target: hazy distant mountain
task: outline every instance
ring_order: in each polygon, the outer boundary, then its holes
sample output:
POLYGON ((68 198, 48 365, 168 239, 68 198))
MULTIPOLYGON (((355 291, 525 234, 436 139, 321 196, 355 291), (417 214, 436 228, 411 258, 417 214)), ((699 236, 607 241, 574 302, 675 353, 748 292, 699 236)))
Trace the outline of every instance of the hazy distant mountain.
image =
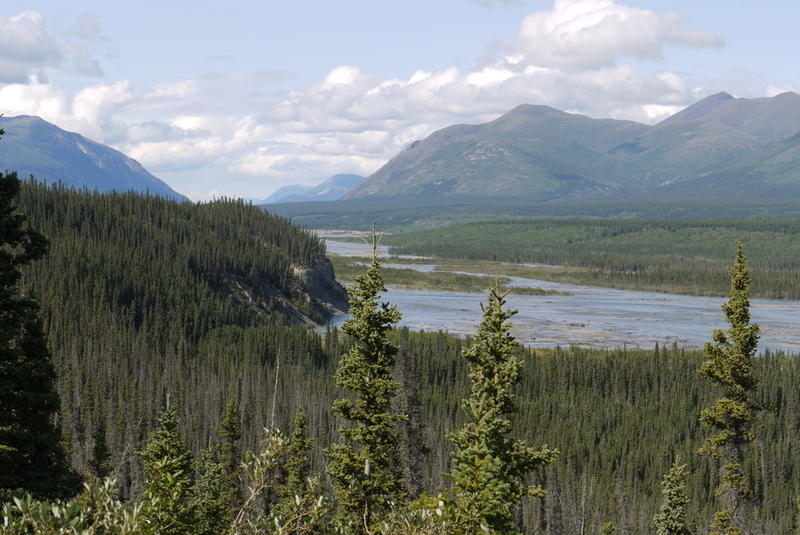
POLYGON ((286 197, 294 195, 301 195, 313 188, 311 186, 295 185, 291 185, 287 186, 284 186, 275 191, 272 195, 261 201, 257 204, 267 204, 280 202, 286 197))
POLYGON ((0 169, 17 172, 22 180, 33 174, 37 180, 51 183, 60 182, 78 189, 125 192, 131 190, 186 201, 186 197, 176 192, 165 183, 148 172, 139 163, 116 150, 85 138, 79 134, 67 132, 37 117, 32 116, 0 117, 0 125, 6 132, 0 141, 0 169))
POLYGON ((654 126, 609 119, 598 120, 541 106, 521 105, 488 124, 451 126, 409 146, 352 190, 345 198, 412 196, 479 196, 510 197, 532 201, 608 198, 629 194, 649 194, 656 198, 704 195, 755 195, 765 197, 800 196, 800 94, 786 93, 770 98, 738 99, 722 92, 705 99, 654 126))
POLYGON ((325 201, 337 200, 342 198, 354 187, 366 178, 362 176, 353 174, 337 174, 315 187, 310 187, 298 185, 288 186, 284 186, 263 201, 263 204, 294 202, 325 201))

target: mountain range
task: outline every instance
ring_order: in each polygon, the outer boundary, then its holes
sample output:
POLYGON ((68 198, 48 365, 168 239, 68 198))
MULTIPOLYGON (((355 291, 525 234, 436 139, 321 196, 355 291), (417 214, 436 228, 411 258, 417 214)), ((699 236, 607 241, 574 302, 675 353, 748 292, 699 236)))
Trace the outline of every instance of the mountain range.
POLYGON ((0 117, 0 123, 6 132, 0 142, 0 170, 16 171, 23 180, 32 174, 37 180, 49 183, 59 182, 77 189, 124 192, 132 190, 184 201, 188 199, 151 174, 139 163, 116 150, 75 133, 68 132, 38 117, 32 116, 0 117))
POLYGON ((353 174, 336 174, 315 187, 298 185, 283 186, 267 198, 263 200, 260 204, 265 204, 295 202, 328 201, 337 200, 342 198, 354 187, 366 178, 362 176, 353 174))
POLYGON ((653 199, 696 198, 706 196, 738 198, 800 198, 800 95, 790 92, 767 98, 744 99, 721 93, 708 97, 653 126, 625 120, 594 119, 544 106, 522 105, 486 124, 450 126, 410 145, 349 192, 345 199, 372 197, 511 197, 535 202, 629 197, 653 199))
MULTIPOLYGON (((339 174, 314 187, 292 186, 282 188, 261 203, 305 203, 310 201, 392 198, 419 199, 431 204, 444 199, 512 199, 517 202, 617 200, 748 199, 800 199, 800 94, 788 92, 773 97, 746 99, 720 93, 706 98, 655 125, 615 119, 595 119, 538 105, 521 105, 486 124, 449 126, 409 145, 371 176, 339 174)), ((0 122, 6 131, 0 144, 0 170, 14 170, 23 178, 33 174, 39 181, 61 182, 79 189, 147 192, 181 200, 188 200, 121 152, 55 126, 35 116, 1 117, 0 122)))

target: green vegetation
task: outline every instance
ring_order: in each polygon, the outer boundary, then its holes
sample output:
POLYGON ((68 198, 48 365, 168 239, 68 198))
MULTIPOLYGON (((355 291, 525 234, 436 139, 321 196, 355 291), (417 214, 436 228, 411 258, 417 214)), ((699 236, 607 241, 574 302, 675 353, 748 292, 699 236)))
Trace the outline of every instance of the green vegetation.
POLYGON ((47 341, 39 315, 39 304, 34 298, 21 292, 20 283, 23 269, 32 262, 41 260, 47 253, 48 243, 44 236, 28 227, 25 216, 18 212, 16 204, 20 186, 16 173, 0 174, 0 490, 21 490, 40 497, 66 496, 77 492, 80 486, 79 476, 71 471, 62 443, 60 431, 53 421, 60 408, 60 399, 55 385, 56 375, 47 341))
MULTIPOLYGON (((51 254, 23 269, 23 282, 39 296, 44 331, 49 337, 62 407, 58 417, 76 471, 110 474, 118 487, 93 479, 82 495, 67 502, 49 502, 20 496, 3 507, 3 529, 9 533, 53 532, 65 525, 77 533, 141 533, 144 519, 175 518, 175 526, 193 519, 192 534, 224 529, 230 533, 324 533, 335 528, 336 494, 325 474, 326 451, 344 425, 329 410, 336 399, 358 403, 353 391, 337 386, 334 371, 360 341, 331 327, 324 335, 311 332, 298 319, 298 313, 324 314, 295 273, 321 262, 320 241, 278 219, 239 203, 179 204, 151 197, 81 193, 26 184, 18 202, 33 226, 51 239, 51 254), (146 459, 133 453, 167 443, 176 445, 146 459), (171 450, 192 458, 177 471, 171 471, 171 450), (167 395, 170 401, 169 437, 162 430, 167 395), (155 492, 179 482, 181 486, 172 495, 155 492), (292 438, 277 429, 290 430, 297 421, 292 438)), ((548 490, 543 500, 523 497, 509 524, 522 533, 592 533, 654 533, 663 480, 676 458, 686 459, 686 526, 707 526, 717 509, 715 491, 721 484, 719 458, 693 455, 708 435, 698 418, 699 407, 711 407, 719 395, 697 371, 707 359, 704 353, 670 348, 594 351, 577 348, 530 349, 511 344, 505 349, 519 365, 519 381, 507 391, 515 396, 518 412, 508 414, 505 436, 532 444, 552 444, 561 452, 557 460, 519 482, 548 490)), ((452 472, 450 435, 471 422, 459 408, 470 395, 469 348, 486 346, 446 335, 386 329, 386 343, 398 348, 395 380, 402 384, 394 406, 410 416, 396 427, 398 472, 412 466, 423 473, 400 493, 395 507, 370 524, 373 533, 444 533, 437 492, 445 498, 454 491, 440 474, 452 472), (409 509, 402 495, 421 496, 409 509)), ((760 387, 750 393, 753 405, 776 407, 751 419, 748 431, 757 437, 740 464, 752 492, 741 506, 742 530, 755 534, 795 532, 800 466, 800 358, 767 352, 750 363, 760 387)))
MULTIPOLYGON (((482 293, 487 293, 495 283, 505 286, 512 293, 523 295, 569 295, 564 292, 534 288, 506 286, 510 281, 509 277, 499 276, 481 276, 443 271, 447 269, 460 270, 460 266, 449 264, 436 267, 436 271, 419 271, 409 268, 382 267, 381 271, 384 280, 389 286, 400 289, 433 291, 482 293)), ((331 259, 339 280, 345 282, 351 281, 359 272, 363 271, 363 265, 368 259, 356 257, 343 257, 333 255, 331 259)), ((473 270, 480 271, 481 267, 472 261, 468 266, 462 266, 467 270, 473 270)), ((501 273, 504 272, 503 268, 495 270, 501 273)), ((430 264, 428 259, 423 263, 430 264)), ((509 271, 514 268, 509 267, 509 271)))
POLYGON ((800 216, 800 205, 794 200, 777 200, 746 198, 725 200, 708 198, 707 194, 676 200, 655 200, 633 196, 613 200, 579 201, 551 203, 535 203, 514 198, 460 197, 439 197, 365 198, 327 202, 284 203, 262 206, 269 211, 291 219, 293 223, 315 229, 347 229, 365 231, 369 229, 372 221, 379 221, 382 228, 389 232, 403 233, 469 223, 496 221, 524 221, 546 219, 572 219, 576 220, 597 219, 666 219, 671 220, 712 219, 790 218, 800 216))
MULTIPOLYGON (((132 452, 143 449, 145 436, 154 429, 168 394, 179 412, 176 417, 193 430, 185 435, 186 444, 197 457, 216 435, 226 403, 236 399, 241 451, 257 449, 265 422, 288 429, 299 407, 330 406, 332 384, 323 392, 311 387, 321 374, 330 373, 328 361, 336 351, 323 349, 323 340, 308 329, 304 317, 324 321, 331 313, 309 290, 302 273, 326 273, 324 242, 282 220, 243 203, 226 201, 197 205, 132 194, 85 193, 34 184, 23 184, 18 203, 33 227, 49 238, 50 254, 24 269, 24 283, 38 296, 58 378, 56 384, 62 401, 59 423, 70 446, 73 466, 83 474, 91 464, 96 432, 103 428, 110 456, 107 465, 125 499, 142 491, 143 465, 132 452), (297 398, 288 394, 303 388, 315 393, 297 398), (272 408, 276 386, 278 403, 272 408)), ((310 416, 311 426, 317 426, 319 416, 310 416)))
POLYGON ((346 424, 338 429, 343 442, 333 444, 328 451, 331 463, 328 472, 333 480, 339 509, 339 520, 345 534, 364 535, 374 532, 382 519, 386 517, 394 502, 406 497, 397 452, 399 440, 394 424, 405 416, 391 411, 392 402, 401 384, 393 377, 397 347, 388 341, 386 334, 402 317, 395 306, 379 301, 380 293, 386 290, 382 280, 377 257, 378 240, 373 226, 371 263, 365 274, 356 278, 356 285, 350 289, 350 309, 353 316, 345 322, 342 331, 356 341, 351 350, 341 357, 335 376, 336 385, 345 389, 354 396, 353 400, 346 398, 336 400, 333 405, 333 413, 346 424))
POLYGON ((174 407, 170 407, 168 399, 168 405, 159 419, 159 427, 148 441, 145 448, 140 454, 144 462, 145 480, 141 522, 145 533, 172 535, 181 535, 190 533, 197 522, 199 509, 195 500, 192 477, 192 459, 187 447, 178 434, 178 424, 174 407))
POLYGON ((800 299, 800 250, 796 246, 800 230, 800 219, 711 220, 551 220, 470 224, 386 237, 393 253, 443 257, 460 259, 559 265, 577 269, 554 270, 541 268, 529 271, 532 277, 558 282, 628 289, 699 295, 726 295, 729 285, 726 269, 730 249, 737 241, 746 245, 751 256, 754 281, 751 291, 754 297, 800 299))
MULTIPOLYGON (((704 360, 702 352, 684 352, 679 349, 592 351, 578 349, 528 350, 519 347, 513 352, 523 359, 517 393, 520 412, 511 419, 510 433, 518 439, 558 445, 561 454, 535 482, 546 483, 547 495, 542 501, 523 501, 520 529, 526 533, 542 532, 544 524, 565 533, 579 533, 582 524, 587 533, 597 533, 610 518, 617 527, 625 526, 633 533, 655 533, 653 518, 661 504, 661 482, 676 456, 688 460, 686 487, 689 502, 686 508, 687 526, 707 525, 714 512, 715 489, 718 482, 718 464, 712 458, 693 455, 707 433, 697 420, 698 407, 713 404, 715 395, 696 371, 704 360)), ((795 526, 795 499, 800 493, 796 455, 800 401, 796 387, 800 379, 800 358, 771 354, 755 360, 753 373, 761 378, 758 400, 773 400, 777 410, 755 420, 752 430, 761 441, 743 465, 753 485, 752 499, 746 509, 752 533, 791 533, 795 526)), ((446 484, 438 475, 448 470, 450 446, 444 435, 447 430, 456 431, 464 422, 458 406, 469 393, 468 370, 461 354, 469 342, 436 333, 414 333, 403 330, 391 334, 391 339, 407 349, 422 378, 419 387, 421 412, 427 424, 423 435, 431 450, 424 462, 431 479, 429 491, 446 484)), ((251 503, 239 533, 255 533, 245 530, 247 517, 256 522, 266 500, 278 501, 280 497, 269 498, 269 486, 275 483, 273 468, 280 465, 283 445, 261 446, 255 443, 267 486, 251 503)), ((320 374, 316 384, 297 388, 278 398, 281 405, 294 397, 296 390, 308 399, 315 390, 329 388, 331 377, 320 374)), ((194 442, 192 427, 184 420, 178 423, 184 437, 194 442)), ((325 422, 319 417, 330 409, 321 407, 311 414, 313 420, 325 422)), ((308 428, 315 435, 318 429, 336 432, 325 423, 308 428)), ((312 473, 320 473, 322 464, 313 464, 312 473)), ((246 472, 243 479, 248 483, 254 479, 246 472)), ((214 414, 202 413, 205 418, 214 419, 214 414)))
POLYGON ((680 465, 677 459, 661 484, 664 497, 664 501, 658 513, 653 517, 657 530, 657 535, 691 535, 686 525, 685 510, 689 500, 686 491, 686 465, 680 465))
POLYGON ((700 418, 702 425, 714 429, 714 434, 706 440, 700 452, 721 459, 721 473, 718 493, 722 498, 722 508, 715 514, 714 535, 739 535, 743 526, 742 513, 742 502, 751 492, 743 467, 744 447, 756 437, 750 430, 754 413, 760 408, 751 400, 759 382, 752 374, 752 361, 755 355, 760 330, 758 324, 750 324, 749 301, 749 290, 750 282, 741 243, 739 244, 735 265, 729 272, 731 280, 731 298, 722 308, 729 326, 727 331, 715 330, 712 342, 706 343, 704 350, 707 359, 698 372, 715 386, 723 386, 725 390, 723 397, 716 400, 712 407, 702 410, 700 418))
POLYGON ((451 505, 446 516, 454 533, 477 533, 488 528, 491 533, 515 533, 512 524, 517 507, 524 496, 544 497, 546 491, 539 485, 531 486, 525 482, 529 472, 541 468, 554 461, 559 451, 545 447, 538 451, 519 440, 508 436, 510 425, 507 415, 517 413, 518 409, 512 389, 519 380, 519 370, 522 364, 513 351, 516 342, 509 332, 511 325, 508 321, 517 311, 504 310, 504 297, 495 286, 490 292, 487 306, 482 306, 484 314, 475 342, 464 351, 463 355, 470 365, 471 395, 463 404, 470 420, 451 439, 457 449, 453 455, 451 472, 447 475, 453 481, 451 505))

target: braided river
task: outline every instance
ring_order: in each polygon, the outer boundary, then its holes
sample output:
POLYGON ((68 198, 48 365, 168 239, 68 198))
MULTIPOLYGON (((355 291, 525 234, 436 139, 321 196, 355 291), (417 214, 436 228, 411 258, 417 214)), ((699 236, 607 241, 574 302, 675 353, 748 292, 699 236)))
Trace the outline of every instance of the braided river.
MULTIPOLYGON (((510 286, 539 288, 567 292, 571 295, 536 296, 508 294, 506 307, 519 310, 512 320, 514 326, 511 331, 518 341, 529 347, 575 346, 597 348, 638 347, 650 349, 657 343, 695 349, 710 341, 714 330, 727 328, 721 308, 726 299, 631 291, 571 285, 510 276, 510 286)), ((383 298, 396 306, 404 314, 400 324, 415 330, 444 331, 457 336, 474 334, 482 316, 480 304, 486 301, 486 295, 474 293, 403 290, 389 287, 383 298)), ((800 353, 800 301, 751 299, 752 322, 761 326, 760 352, 767 350, 800 353)), ((340 242, 326 238, 329 253, 345 256, 369 256, 370 248, 365 244, 340 242)), ((380 247, 379 253, 385 266, 419 270, 435 269, 435 258, 428 264, 409 264, 393 265, 387 247, 380 247)), ((339 316, 333 322, 340 323, 349 316, 339 316)))

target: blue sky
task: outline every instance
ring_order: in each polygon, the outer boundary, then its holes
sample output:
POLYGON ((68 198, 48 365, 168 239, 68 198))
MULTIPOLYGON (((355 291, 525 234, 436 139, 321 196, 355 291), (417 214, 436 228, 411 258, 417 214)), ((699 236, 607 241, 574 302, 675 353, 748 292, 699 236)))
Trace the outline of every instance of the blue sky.
POLYGON ((723 91, 750 99, 800 89, 800 71, 797 66, 799 2, 784 0, 559 0, 551 1, 408 0, 401 2, 295 0, 291 2, 197 2, 140 0, 132 4, 90 0, 4 1, 0 9, 0 113, 37 115, 61 127, 122 150, 175 189, 197 201, 226 195, 262 199, 284 184, 314 185, 337 173, 371 174, 409 143, 451 124, 486 122, 522 103, 541 104, 597 118, 607 117, 653 123, 710 94, 723 91))

